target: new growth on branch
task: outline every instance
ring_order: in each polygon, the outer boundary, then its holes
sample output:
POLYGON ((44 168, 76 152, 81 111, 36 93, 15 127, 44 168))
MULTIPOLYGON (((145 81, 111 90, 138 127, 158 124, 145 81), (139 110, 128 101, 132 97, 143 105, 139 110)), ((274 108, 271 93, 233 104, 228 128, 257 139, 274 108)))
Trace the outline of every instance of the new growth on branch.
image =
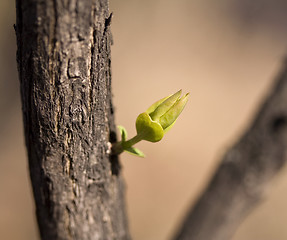
POLYGON ((137 156, 144 157, 143 152, 132 146, 142 140, 145 140, 151 142, 157 142, 161 140, 166 132, 168 132, 172 127, 175 124, 176 120, 184 108, 188 100, 189 94, 188 93, 181 97, 182 90, 179 91, 171 95, 161 99, 152 105, 144 112, 139 115, 136 120, 136 127, 137 135, 127 141, 127 133, 126 129, 122 126, 118 126, 121 134, 121 141, 117 142, 112 145, 112 155, 118 155, 124 151, 132 154, 137 156))

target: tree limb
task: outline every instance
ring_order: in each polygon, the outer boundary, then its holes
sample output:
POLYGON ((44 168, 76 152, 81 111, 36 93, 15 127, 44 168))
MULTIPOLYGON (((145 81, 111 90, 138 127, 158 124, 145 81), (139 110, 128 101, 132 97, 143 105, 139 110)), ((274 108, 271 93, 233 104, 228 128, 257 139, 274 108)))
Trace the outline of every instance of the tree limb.
POLYGON ((179 240, 224 240, 231 239, 236 229, 249 212, 259 203, 267 186, 270 181, 286 163, 287 157, 287 66, 285 62, 285 67, 265 101, 251 126, 236 144, 227 151, 215 173, 206 189, 196 203, 187 216, 181 228, 174 239, 179 240))
POLYGON ((111 100, 111 89, 110 55, 111 35, 109 27, 110 20, 107 0, 73 0, 69 1, 57 0, 16 0, 17 12, 17 21, 16 28, 18 50, 17 55, 18 68, 21 87, 22 104, 26 143, 28 154, 30 172, 36 206, 37 218, 42 239, 49 240, 66 239, 129 239, 124 200, 124 184, 120 171, 117 157, 109 158, 109 141, 115 141, 115 130, 111 100))

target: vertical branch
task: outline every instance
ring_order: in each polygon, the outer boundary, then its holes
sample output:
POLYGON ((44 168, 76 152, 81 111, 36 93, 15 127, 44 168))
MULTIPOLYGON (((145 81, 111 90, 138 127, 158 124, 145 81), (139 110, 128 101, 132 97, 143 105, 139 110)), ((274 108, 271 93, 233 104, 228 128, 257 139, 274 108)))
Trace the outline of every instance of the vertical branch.
POLYGON ((109 27, 109 13, 107 0, 73 0, 69 1, 51 0, 46 1, 36 0, 16 0, 17 8, 17 20, 16 29, 18 50, 17 55, 18 68, 21 87, 22 105, 26 143, 28 154, 30 172, 36 206, 38 223, 42 239, 129 239, 124 202, 124 186, 117 158, 110 160, 109 155, 109 141, 115 138, 113 114, 111 99, 111 86, 110 55, 111 35, 109 27))

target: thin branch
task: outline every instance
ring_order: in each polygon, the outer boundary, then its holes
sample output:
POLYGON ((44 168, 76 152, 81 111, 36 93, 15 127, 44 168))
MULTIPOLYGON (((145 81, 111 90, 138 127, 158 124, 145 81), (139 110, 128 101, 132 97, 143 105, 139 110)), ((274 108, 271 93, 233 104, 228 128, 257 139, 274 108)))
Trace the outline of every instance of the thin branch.
POLYGON ((285 164, 287 159, 287 66, 285 62, 284 68, 274 85, 251 126, 236 144, 227 151, 215 173, 206 189, 196 203, 191 209, 184 222, 181 228, 174 239, 179 240, 226 240, 230 239, 241 222, 255 206, 259 203, 266 188, 271 180, 285 164))

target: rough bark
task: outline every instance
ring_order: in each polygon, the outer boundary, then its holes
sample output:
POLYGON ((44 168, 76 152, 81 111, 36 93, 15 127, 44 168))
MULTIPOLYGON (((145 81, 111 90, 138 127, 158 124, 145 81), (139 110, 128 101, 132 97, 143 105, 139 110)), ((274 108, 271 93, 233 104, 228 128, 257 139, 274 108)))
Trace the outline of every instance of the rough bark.
POLYGON ((26 144, 28 153, 30 173, 36 206, 36 211, 41 237, 46 240, 69 239, 129 239, 124 202, 124 186, 117 158, 110 159, 108 141, 115 141, 115 132, 111 99, 110 44, 111 46, 110 18, 107 0, 16 0, 17 12, 17 22, 15 27, 18 47, 17 54, 18 68, 21 87, 22 103, 26 144))
POLYGON ((285 165, 287 158, 287 65, 285 62, 285 67, 265 101, 251 126, 237 143, 227 151, 209 184, 195 205, 190 211, 177 235, 174 239, 179 240, 224 240, 231 239, 236 229, 249 212, 259 203, 268 184, 272 178, 285 165))

